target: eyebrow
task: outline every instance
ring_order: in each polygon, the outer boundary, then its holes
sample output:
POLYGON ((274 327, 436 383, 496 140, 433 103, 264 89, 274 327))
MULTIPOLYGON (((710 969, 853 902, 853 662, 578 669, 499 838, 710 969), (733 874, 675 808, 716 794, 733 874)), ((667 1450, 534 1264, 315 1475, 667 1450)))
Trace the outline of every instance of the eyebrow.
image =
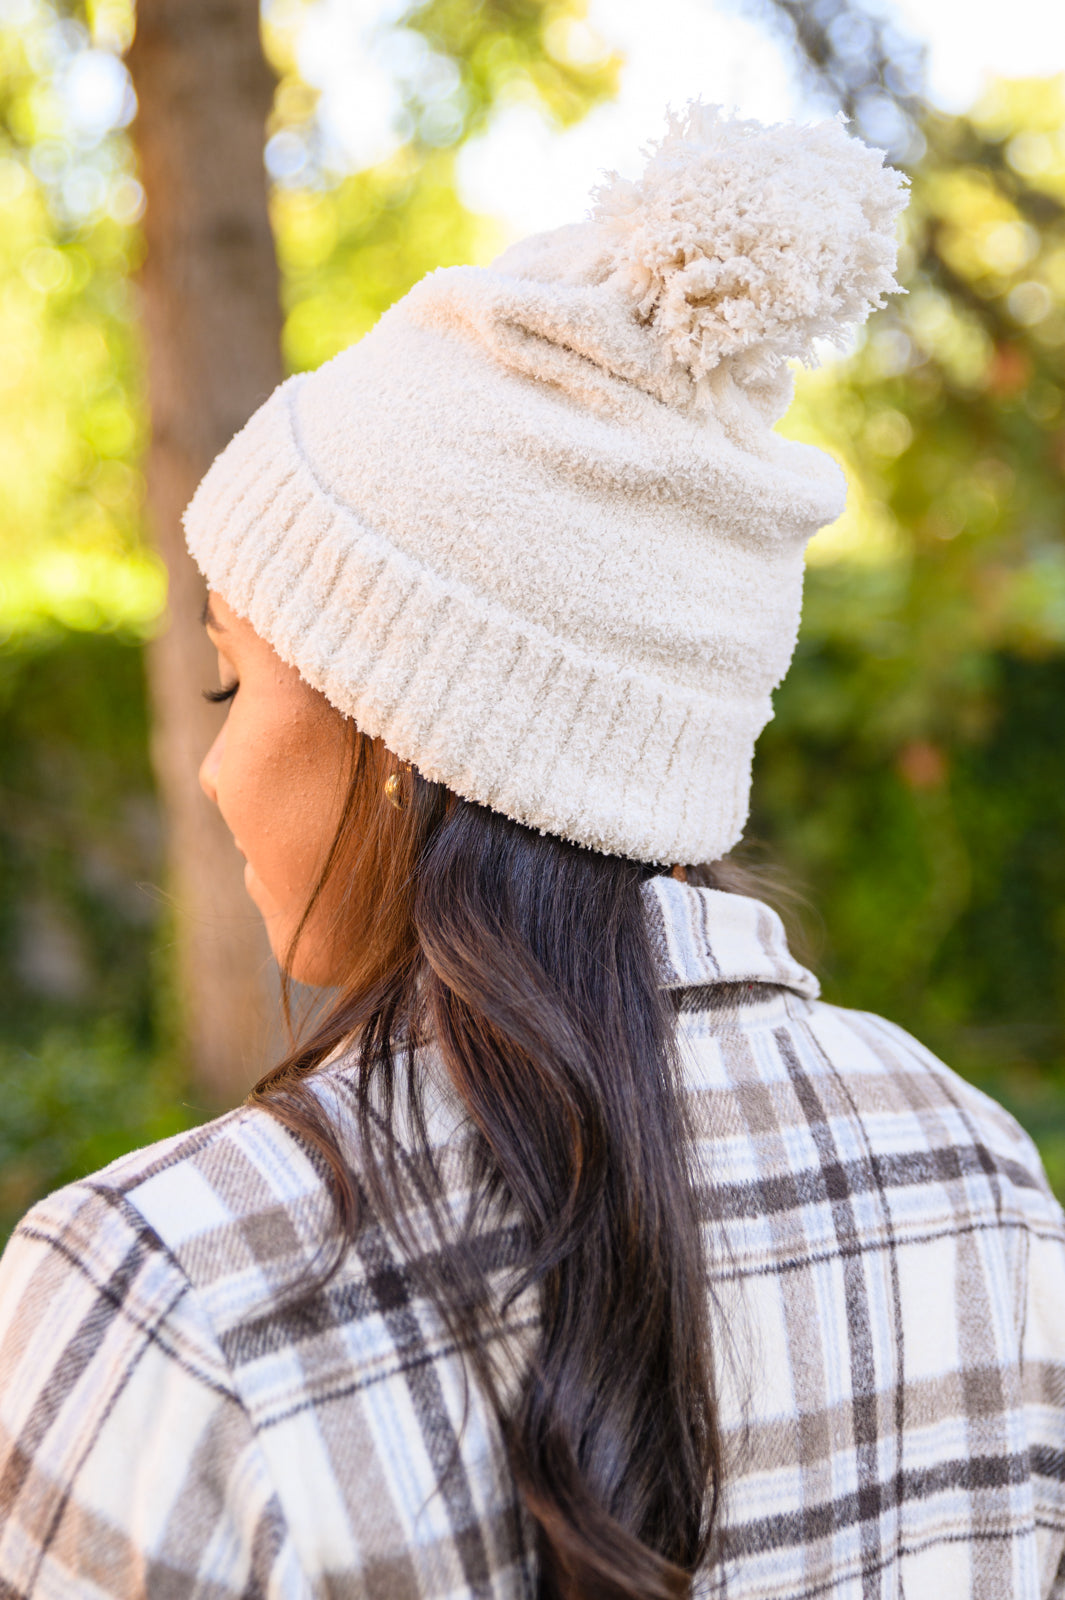
POLYGON ((205 601, 201 611, 200 621, 203 626, 219 633, 227 630, 218 620, 212 611, 210 597, 208 596, 205 601))

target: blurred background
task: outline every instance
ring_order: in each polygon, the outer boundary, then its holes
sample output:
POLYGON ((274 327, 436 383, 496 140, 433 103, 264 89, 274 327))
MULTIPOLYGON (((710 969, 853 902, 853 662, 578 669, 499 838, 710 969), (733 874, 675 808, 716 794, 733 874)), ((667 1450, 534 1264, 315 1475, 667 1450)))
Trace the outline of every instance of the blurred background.
POLYGON ((920 0, 423 0, 140 0, 12 0, 0 3, 0 1229, 52 1186, 237 1101, 276 1049, 276 983, 232 848, 196 789, 195 768, 222 714, 199 695, 218 680, 199 625, 200 588, 181 547, 177 517, 209 460, 285 372, 317 364, 357 337, 428 268, 489 258, 516 234, 578 218, 602 170, 638 171, 641 146, 663 130, 663 108, 697 94, 765 120, 840 112, 912 176, 901 271, 909 292, 875 317, 856 346, 803 375, 787 431, 825 445, 847 464, 853 487, 847 515, 812 543, 801 645, 757 757, 751 853, 779 865, 802 892, 806 949, 832 1001, 885 1012, 1009 1106, 1034 1135, 1059 1193, 1065 1189, 1065 21, 1043 0, 920 0))

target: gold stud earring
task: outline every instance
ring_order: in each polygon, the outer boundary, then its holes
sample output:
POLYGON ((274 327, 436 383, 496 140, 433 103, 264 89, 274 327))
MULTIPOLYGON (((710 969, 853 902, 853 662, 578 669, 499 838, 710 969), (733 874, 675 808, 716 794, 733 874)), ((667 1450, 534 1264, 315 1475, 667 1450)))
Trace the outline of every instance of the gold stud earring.
POLYGON ((384 786, 384 793, 386 798, 395 809, 400 810, 404 809, 404 800, 401 777, 399 773, 393 773, 387 779, 384 786))

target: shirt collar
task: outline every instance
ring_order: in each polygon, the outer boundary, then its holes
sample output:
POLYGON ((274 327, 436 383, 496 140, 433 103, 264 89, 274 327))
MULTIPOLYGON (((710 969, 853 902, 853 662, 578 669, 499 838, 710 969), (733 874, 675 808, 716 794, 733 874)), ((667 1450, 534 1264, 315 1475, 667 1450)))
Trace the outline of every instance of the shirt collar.
POLYGON ((748 896, 691 886, 668 876, 654 876, 642 888, 661 987, 670 989, 744 982, 768 984, 790 989, 812 1000, 820 994, 818 980, 791 957, 780 916, 766 905, 748 896))

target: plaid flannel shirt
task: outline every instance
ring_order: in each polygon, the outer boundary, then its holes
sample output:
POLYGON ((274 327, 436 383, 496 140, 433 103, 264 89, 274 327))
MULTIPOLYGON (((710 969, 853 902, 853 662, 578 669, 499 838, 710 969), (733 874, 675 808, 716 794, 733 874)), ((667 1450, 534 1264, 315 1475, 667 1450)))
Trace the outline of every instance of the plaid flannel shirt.
MULTIPOLYGON (((1007 1115, 886 1021, 819 1003, 815 981, 790 958, 777 917, 756 901, 656 879, 645 892, 663 983, 675 991, 704 1186, 722 1416, 728 1461, 723 1550, 699 1592, 745 1600, 796 1600, 800 1597, 1019 1600, 1065 1595, 1065 1228, 1030 1142, 1007 1115)), ((247 1108, 130 1157, 34 1206, 10 1241, 0 1272, 0 1597, 335 1597, 392 1600, 530 1596, 534 1581, 529 1538, 494 1422, 396 1248, 370 1218, 329 1284, 299 1304, 291 1292, 327 1246, 330 1212, 319 1164, 264 1111, 247 1108)), ((450 1186, 462 1187, 464 1123, 445 1089, 435 1088, 431 1127, 450 1186)), ((357 1166, 349 1070, 341 1058, 318 1072, 318 1088, 357 1166)), ((504 1336, 519 1354, 538 1313, 529 1298, 512 1308, 504 1336)), ((485 1244, 507 1265, 506 1220, 485 1244)))

